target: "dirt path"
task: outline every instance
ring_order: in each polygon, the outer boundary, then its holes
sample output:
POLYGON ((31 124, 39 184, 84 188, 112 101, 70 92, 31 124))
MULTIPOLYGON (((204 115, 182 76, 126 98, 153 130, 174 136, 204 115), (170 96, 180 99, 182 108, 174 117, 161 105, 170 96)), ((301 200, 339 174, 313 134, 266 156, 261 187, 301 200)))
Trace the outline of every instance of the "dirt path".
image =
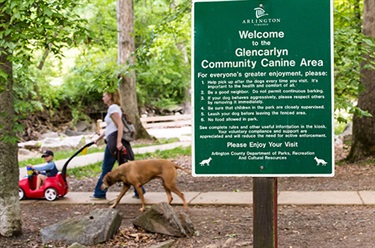
MULTIPOLYGON (((327 248, 352 248, 356 247, 367 248, 375 248, 375 206, 279 206, 278 211, 278 242, 280 248, 308 248, 312 247, 327 248)), ((175 248, 190 248, 252 247, 252 206, 192 206, 189 215, 197 231, 193 237, 176 239, 175 248)), ((58 221, 80 215, 87 214, 96 208, 107 207, 98 205, 71 205, 49 204, 42 200, 31 204, 21 204, 23 232, 22 236, 10 238, 0 237, 0 247, 43 247, 41 241, 39 230, 58 221)), ((334 190, 350 191, 369 190, 375 190, 375 165, 372 159, 359 164, 347 164, 336 167, 336 176, 332 178, 279 178, 278 183, 279 190, 303 191, 334 190)), ((124 217, 119 233, 107 243, 91 247, 147 247, 172 238, 156 234, 147 234, 132 228, 132 220, 140 214, 138 205, 121 205, 117 208, 124 217)), ((247 177, 215 177, 195 178, 184 173, 179 173, 177 183, 182 191, 252 191, 252 179, 247 177)), ((72 191, 92 191, 96 182, 97 178, 77 179, 70 177, 69 184, 72 191)), ((163 191, 159 181, 155 180, 145 186, 148 191, 163 191)), ((190 157, 184 155, 175 161, 187 169, 191 167, 190 157)), ((64 244, 52 244, 47 247, 68 247, 64 244)), ((120 188, 112 187, 116 191, 120 188)), ((181 210, 180 205, 175 208, 181 210)))
MULTIPOLYGON (((367 248, 374 248, 375 218, 375 207, 353 206, 281 206, 278 211, 278 242, 280 248, 308 248, 312 247, 327 248, 352 248, 356 247, 367 248)), ((196 231, 194 237, 176 239, 175 248, 219 248, 226 244, 230 247, 252 247, 252 208, 240 206, 204 206, 191 207, 189 215, 195 227, 196 231)), ((86 214, 97 208, 105 207, 97 205, 68 205, 46 204, 40 201, 34 204, 22 205, 23 236, 15 238, 8 238, 0 237, 0 247, 42 247, 39 229, 52 224, 57 221, 79 215, 86 214)), ((117 208, 124 216, 120 232, 107 243, 90 247, 147 247, 172 238, 156 234, 147 234, 132 228, 132 220, 139 215, 138 206, 130 205, 122 205, 117 208)), ((47 247, 68 247, 65 244, 56 244, 47 247)), ((181 211, 181 206, 175 208, 181 211)))

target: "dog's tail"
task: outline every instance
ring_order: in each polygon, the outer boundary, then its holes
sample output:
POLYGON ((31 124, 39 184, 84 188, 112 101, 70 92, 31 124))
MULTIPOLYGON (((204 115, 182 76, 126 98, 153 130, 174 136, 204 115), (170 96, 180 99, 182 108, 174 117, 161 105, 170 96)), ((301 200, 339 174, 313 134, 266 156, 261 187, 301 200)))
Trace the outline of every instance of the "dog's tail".
POLYGON ((192 173, 191 170, 189 170, 180 166, 176 164, 175 163, 175 168, 178 169, 182 170, 187 173, 190 174, 192 173))

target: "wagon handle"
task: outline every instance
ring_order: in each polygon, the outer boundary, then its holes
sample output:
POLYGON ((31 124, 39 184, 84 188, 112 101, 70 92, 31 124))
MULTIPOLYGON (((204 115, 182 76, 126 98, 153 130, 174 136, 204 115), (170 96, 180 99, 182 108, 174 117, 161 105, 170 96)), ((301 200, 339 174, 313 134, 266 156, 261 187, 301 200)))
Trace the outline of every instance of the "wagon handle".
POLYGON ((62 176, 66 184, 66 173, 67 167, 69 163, 74 157, 80 153, 86 148, 94 144, 96 142, 91 142, 87 144, 80 149, 71 156, 64 165, 62 169, 62 176))

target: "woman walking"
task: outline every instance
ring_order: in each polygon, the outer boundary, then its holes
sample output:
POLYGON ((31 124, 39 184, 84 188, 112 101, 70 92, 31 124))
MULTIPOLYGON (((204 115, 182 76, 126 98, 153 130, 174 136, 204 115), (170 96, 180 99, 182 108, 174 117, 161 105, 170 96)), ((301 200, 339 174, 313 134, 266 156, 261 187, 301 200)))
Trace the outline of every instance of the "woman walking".
POLYGON ((94 140, 95 144, 103 138, 105 137, 106 145, 103 162, 102 163, 102 171, 95 188, 93 196, 90 198, 95 199, 106 199, 106 190, 104 191, 100 189, 102 182, 103 177, 109 172, 111 171, 117 159, 122 163, 128 160, 134 160, 134 155, 131 147, 127 149, 124 146, 122 139, 123 129, 122 116, 122 112, 120 106, 120 100, 118 91, 114 92, 104 92, 102 99, 103 101, 108 107, 107 113, 104 120, 106 124, 106 128, 104 133, 99 136, 97 140, 94 140), (126 149, 126 153, 124 156, 124 149, 126 149))

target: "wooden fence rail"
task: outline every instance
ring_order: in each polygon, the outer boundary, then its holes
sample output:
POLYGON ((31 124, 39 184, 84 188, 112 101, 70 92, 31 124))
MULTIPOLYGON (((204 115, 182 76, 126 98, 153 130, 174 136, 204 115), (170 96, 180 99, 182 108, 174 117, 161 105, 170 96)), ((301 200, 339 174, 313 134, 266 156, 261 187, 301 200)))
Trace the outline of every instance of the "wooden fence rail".
POLYGON ((187 126, 191 126, 192 122, 190 114, 185 114, 183 115, 179 115, 163 116, 143 117, 141 119, 142 124, 144 128, 159 128, 176 127, 187 126))

